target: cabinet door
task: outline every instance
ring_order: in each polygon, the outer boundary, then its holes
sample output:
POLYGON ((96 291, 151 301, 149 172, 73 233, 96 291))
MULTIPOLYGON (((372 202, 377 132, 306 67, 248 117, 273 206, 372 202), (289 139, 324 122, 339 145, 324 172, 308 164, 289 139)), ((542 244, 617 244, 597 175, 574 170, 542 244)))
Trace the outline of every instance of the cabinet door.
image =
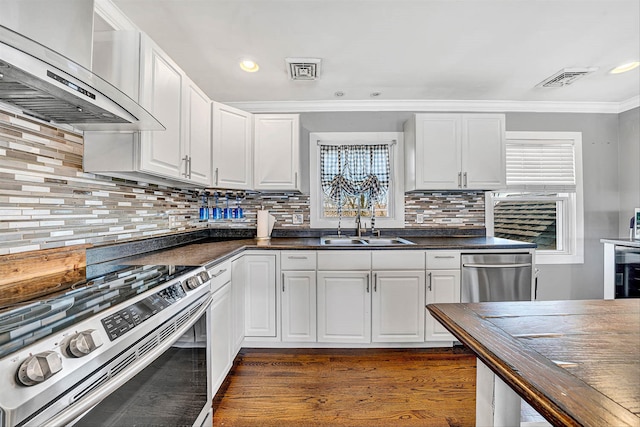
POLYGON ((191 81, 186 78, 185 93, 186 100, 185 111, 185 117, 184 121, 186 130, 185 143, 185 153, 189 156, 187 168, 188 174, 187 178, 192 182, 199 183, 207 186, 211 185, 211 100, 191 81))
MULTIPOLYGON (((437 303, 455 303, 460 302, 460 270, 427 270, 427 281, 426 304, 437 303)), ((457 339, 452 335, 436 320, 428 313, 426 313, 425 332, 425 341, 454 341, 457 339)))
POLYGON ((141 146, 139 163, 141 170, 173 178, 183 179, 187 164, 183 150, 182 143, 183 138, 181 125, 182 119, 182 103, 183 74, 179 67, 146 35, 141 36, 141 70, 140 101, 142 106, 146 109, 165 126, 166 131, 142 131, 140 141, 141 146))
POLYGON ((231 311, 231 301, 230 284, 227 284, 216 292, 213 297, 213 301, 211 307, 211 360, 213 396, 216 393, 230 369, 232 364, 231 311))
POLYGON ((318 329, 318 342, 364 343, 369 343, 371 338, 371 319, 370 310, 371 306, 370 277, 369 272, 330 272, 322 271, 317 273, 318 287, 318 329))
POLYGON ((462 152, 463 187, 473 189, 495 189, 504 187, 506 179, 505 119, 504 115, 498 114, 475 114, 462 116, 462 139, 463 143, 462 152))
POLYGON ((213 146, 213 186, 228 189, 251 189, 252 183, 253 146, 252 142, 253 136, 253 123, 252 114, 214 101, 213 106, 212 142, 213 146))
POLYGON ((316 271, 287 271, 282 273, 282 341, 305 342, 316 342, 316 271))
POLYGON ((461 178, 459 174, 461 170, 461 136, 460 115, 450 114, 418 114, 416 118, 415 139, 416 137, 415 158, 416 189, 458 189, 461 178))
POLYGON ((382 271, 374 272, 372 300, 372 342, 424 342, 425 312, 425 271, 382 271))
POLYGON ((254 189, 259 190, 300 190, 299 169, 299 116, 295 114, 286 114, 261 115, 254 115, 255 125, 255 166, 254 189))
POLYGON ((233 350, 232 354, 235 356, 240 350, 244 339, 245 329, 244 325, 245 317, 245 289, 244 268, 245 270, 244 256, 231 262, 231 268, 232 302, 233 350))
POLYGON ((246 255, 244 260, 245 266, 245 336, 260 337, 276 337, 276 296, 275 255, 246 255))

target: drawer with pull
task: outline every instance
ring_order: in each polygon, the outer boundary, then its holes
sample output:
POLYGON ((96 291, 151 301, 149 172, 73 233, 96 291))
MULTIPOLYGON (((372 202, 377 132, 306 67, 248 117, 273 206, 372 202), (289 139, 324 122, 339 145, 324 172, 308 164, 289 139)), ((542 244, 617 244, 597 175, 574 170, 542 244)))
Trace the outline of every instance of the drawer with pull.
POLYGON ((281 270, 316 270, 316 251, 281 251, 281 270))
POLYGON ((460 262, 460 251, 427 251, 427 269, 458 269, 461 267, 460 262))
POLYGON ((231 280, 231 266, 229 261, 227 261, 216 265, 212 267, 207 270, 211 279, 211 287, 212 293, 214 293, 223 286, 231 280))

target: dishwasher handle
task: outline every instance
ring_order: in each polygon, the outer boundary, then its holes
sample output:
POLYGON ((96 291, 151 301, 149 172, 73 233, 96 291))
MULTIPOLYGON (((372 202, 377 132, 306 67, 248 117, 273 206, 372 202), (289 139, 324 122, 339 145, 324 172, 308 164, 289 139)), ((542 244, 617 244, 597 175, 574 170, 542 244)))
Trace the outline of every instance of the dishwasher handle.
POLYGON ((530 263, 521 263, 517 264, 463 264, 462 267, 479 268, 517 268, 530 267, 533 265, 530 263))

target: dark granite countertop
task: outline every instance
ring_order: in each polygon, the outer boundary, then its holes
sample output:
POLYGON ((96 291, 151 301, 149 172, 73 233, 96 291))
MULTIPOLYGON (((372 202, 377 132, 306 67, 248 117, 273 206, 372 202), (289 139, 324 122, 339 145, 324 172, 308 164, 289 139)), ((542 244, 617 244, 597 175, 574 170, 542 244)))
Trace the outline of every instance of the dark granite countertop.
POLYGON ((626 246, 640 248, 640 240, 636 239, 620 238, 604 238, 600 240, 603 243, 613 243, 611 244, 626 246))
POLYGON ((214 241, 204 240, 173 248, 147 253, 143 255, 130 257, 125 262, 129 264, 141 265, 149 264, 200 265, 221 262, 234 256, 245 250, 259 249, 264 250, 438 250, 480 250, 527 249, 536 248, 535 244, 484 236, 473 236, 471 237, 404 237, 416 244, 410 245, 378 246, 340 246, 320 245, 319 237, 289 238, 274 238, 264 241, 253 239, 222 241, 214 241))

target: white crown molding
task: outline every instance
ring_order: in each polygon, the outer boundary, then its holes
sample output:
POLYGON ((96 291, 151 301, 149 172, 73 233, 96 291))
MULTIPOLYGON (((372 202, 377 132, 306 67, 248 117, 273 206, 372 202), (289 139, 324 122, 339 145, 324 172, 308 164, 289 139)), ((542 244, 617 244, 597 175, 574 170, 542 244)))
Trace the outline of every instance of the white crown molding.
POLYGON ((225 104, 254 113, 292 113, 315 112, 360 112, 365 111, 374 112, 391 111, 430 112, 547 112, 570 113, 603 113, 616 114, 638 106, 640 97, 637 96, 623 102, 566 102, 544 101, 505 101, 447 100, 328 100, 306 101, 265 101, 243 102, 230 102, 225 104))
POLYGON ((632 109, 640 106, 640 95, 638 95, 624 101, 620 103, 620 108, 619 112, 621 113, 632 109))

